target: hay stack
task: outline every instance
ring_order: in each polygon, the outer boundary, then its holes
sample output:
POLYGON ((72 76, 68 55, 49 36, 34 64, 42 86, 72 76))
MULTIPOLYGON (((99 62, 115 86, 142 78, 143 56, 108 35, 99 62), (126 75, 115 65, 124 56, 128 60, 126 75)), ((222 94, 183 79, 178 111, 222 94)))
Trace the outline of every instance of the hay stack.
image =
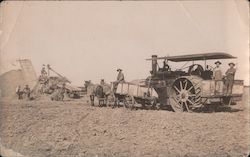
POLYGON ((20 85, 22 89, 27 83, 27 81, 25 81, 22 71, 23 70, 12 70, 10 71, 5 73, 1 75, 0 76, 0 84, 1 96, 4 97, 14 97, 15 95, 15 91, 17 86, 20 85))

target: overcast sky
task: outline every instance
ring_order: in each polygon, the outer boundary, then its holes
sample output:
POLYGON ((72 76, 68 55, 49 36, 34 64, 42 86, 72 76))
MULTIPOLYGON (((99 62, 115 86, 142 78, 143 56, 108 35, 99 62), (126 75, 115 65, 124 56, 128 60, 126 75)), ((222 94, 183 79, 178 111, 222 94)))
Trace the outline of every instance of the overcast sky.
MULTIPOLYGON (((140 79, 148 77, 151 66, 151 62, 144 60, 154 54, 161 56, 213 52, 226 52, 238 57, 236 78, 245 79, 245 84, 249 84, 249 13, 248 2, 244 0, 213 0, 204 1, 142 1, 138 2, 114 1, 95 2, 83 1, 8 1, 1 3, 1 35, 0 72, 2 73, 14 68, 15 60, 21 58, 27 58, 31 59, 38 74, 43 64, 49 64, 57 71, 68 78, 76 85, 82 85, 85 80, 91 80, 96 83, 102 78, 109 82, 114 80, 117 74, 116 69, 121 67, 124 71, 126 80, 140 79)), ((228 61, 223 61, 223 70, 226 70, 228 61)), ((171 64, 173 69, 180 65, 171 64)), ((210 64, 214 66, 214 60, 210 64)))

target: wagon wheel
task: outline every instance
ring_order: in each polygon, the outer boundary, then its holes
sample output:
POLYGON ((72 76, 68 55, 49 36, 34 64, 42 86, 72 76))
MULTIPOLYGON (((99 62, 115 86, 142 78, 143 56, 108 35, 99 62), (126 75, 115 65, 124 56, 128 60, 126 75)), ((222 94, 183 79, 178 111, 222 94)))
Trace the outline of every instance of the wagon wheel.
POLYGON ((129 95, 126 95, 124 98, 124 107, 127 108, 131 109, 131 111, 134 107, 136 103, 136 102, 133 96, 129 95))
POLYGON ((180 78, 176 80, 175 81, 172 86, 170 93, 170 104, 174 111, 177 112, 185 112, 183 111, 191 112, 196 108, 201 106, 201 89, 197 84, 193 84, 196 82, 192 80, 192 83, 189 79, 185 78, 180 78))

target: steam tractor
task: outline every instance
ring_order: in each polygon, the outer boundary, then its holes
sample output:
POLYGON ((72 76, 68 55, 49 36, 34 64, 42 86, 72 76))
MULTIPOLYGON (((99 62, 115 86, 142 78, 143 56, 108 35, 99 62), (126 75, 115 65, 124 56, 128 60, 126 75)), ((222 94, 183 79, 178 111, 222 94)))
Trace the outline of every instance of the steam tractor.
POLYGON ((152 61, 152 70, 150 71, 151 75, 146 79, 146 83, 149 87, 154 89, 158 95, 158 102, 163 106, 171 106, 175 112, 190 112, 203 107, 204 106, 213 104, 216 105, 230 105, 234 101, 240 101, 243 93, 243 80, 234 80, 232 94, 226 95, 224 92, 220 93, 215 93, 215 80, 212 79, 213 73, 212 67, 211 67, 205 62, 209 60, 228 59, 235 59, 236 57, 226 53, 206 53, 204 54, 199 54, 176 56, 158 57, 154 55, 148 60, 152 61), (176 70, 172 70, 168 64, 170 62, 174 62, 175 64, 178 62, 186 62, 182 68, 176 70), (162 68, 159 67, 158 62, 160 60, 165 60, 164 65, 162 68), (196 61, 200 62, 200 61, 204 62, 204 65, 197 64, 193 63, 196 61), (191 65, 184 67, 187 63, 192 63, 191 65))

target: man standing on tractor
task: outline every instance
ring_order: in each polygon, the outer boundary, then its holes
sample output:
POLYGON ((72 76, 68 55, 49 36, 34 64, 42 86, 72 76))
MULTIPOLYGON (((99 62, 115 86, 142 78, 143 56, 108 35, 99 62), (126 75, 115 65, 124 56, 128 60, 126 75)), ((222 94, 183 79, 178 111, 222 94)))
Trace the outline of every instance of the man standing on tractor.
POLYGON ((222 79, 223 79, 222 71, 220 67, 221 64, 223 64, 219 61, 216 61, 215 64, 216 66, 213 71, 213 78, 215 81, 215 94, 222 94, 223 90, 223 83, 222 79))
POLYGON ((163 62, 163 71, 170 71, 170 68, 168 64, 168 60, 165 59, 163 62))
POLYGON ((226 88, 226 95, 228 95, 232 94, 232 90, 234 81, 234 78, 236 71, 235 67, 234 69, 235 64, 231 62, 232 63, 227 64, 231 67, 226 71, 225 75, 226 73, 226 80, 225 84, 226 88))

